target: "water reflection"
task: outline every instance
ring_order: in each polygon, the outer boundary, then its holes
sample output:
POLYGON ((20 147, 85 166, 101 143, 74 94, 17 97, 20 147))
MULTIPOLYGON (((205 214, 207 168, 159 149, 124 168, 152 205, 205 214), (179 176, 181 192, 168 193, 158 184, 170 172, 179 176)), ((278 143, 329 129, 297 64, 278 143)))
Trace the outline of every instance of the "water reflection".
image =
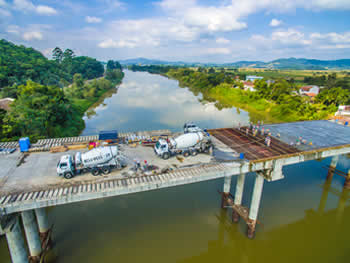
POLYGON ((211 128, 226 127, 241 124, 246 124, 249 119, 248 113, 234 108, 230 108, 218 109, 214 102, 202 101, 202 95, 194 96, 192 92, 186 88, 179 88, 178 82, 158 75, 153 75, 143 72, 134 72, 126 71, 124 80, 119 89, 117 94, 113 94, 111 97, 104 100, 104 104, 95 108, 96 115, 89 118, 85 118, 86 124, 86 128, 82 134, 95 134, 102 129, 117 129, 125 131, 130 131, 160 129, 169 129, 178 132, 186 121, 194 121, 203 127, 211 128))

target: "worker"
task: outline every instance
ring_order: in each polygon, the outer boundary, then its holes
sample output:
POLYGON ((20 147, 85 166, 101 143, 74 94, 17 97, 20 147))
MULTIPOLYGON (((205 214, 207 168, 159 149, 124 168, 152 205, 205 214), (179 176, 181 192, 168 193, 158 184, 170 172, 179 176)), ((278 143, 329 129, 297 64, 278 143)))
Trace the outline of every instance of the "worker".
POLYGON ((266 144, 269 148, 270 147, 271 141, 271 140, 270 136, 267 136, 266 139, 266 144))
POLYGON ((246 131, 246 135, 250 134, 249 133, 249 128, 247 126, 246 131))
POLYGON ((144 170, 147 171, 148 169, 148 165, 147 160, 144 160, 144 170))

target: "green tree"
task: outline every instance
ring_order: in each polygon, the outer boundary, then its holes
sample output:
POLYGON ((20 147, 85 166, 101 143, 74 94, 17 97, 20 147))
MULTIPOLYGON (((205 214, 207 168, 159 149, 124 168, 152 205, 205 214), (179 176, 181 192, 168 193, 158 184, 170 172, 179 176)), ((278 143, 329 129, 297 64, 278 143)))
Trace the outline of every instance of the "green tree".
POLYGON ((63 54, 62 50, 58 47, 57 47, 52 51, 52 55, 53 59, 59 63, 61 62, 63 58, 63 54))

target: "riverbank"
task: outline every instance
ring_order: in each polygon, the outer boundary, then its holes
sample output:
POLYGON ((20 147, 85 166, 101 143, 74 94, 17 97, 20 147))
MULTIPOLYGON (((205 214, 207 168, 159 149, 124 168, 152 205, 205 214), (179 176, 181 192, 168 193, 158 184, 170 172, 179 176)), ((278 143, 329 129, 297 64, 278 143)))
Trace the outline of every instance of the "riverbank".
POLYGON ((107 80, 104 78, 97 79, 90 81, 84 85, 85 90, 88 90, 86 94, 94 94, 93 96, 75 97, 69 98, 72 105, 76 110, 76 114, 73 114, 74 120, 69 130, 67 135, 63 136, 76 136, 80 135, 85 128, 85 123, 83 118, 86 114, 89 116, 94 114, 91 110, 95 107, 102 103, 105 98, 110 95, 116 93, 117 89, 117 86, 121 84, 124 76, 124 72, 121 78, 111 80, 107 80))
POLYGON ((255 87, 256 91, 253 92, 239 88, 242 84, 241 82, 234 80, 223 72, 217 73, 212 73, 197 71, 187 68, 169 69, 166 75, 171 78, 179 81, 180 87, 187 87, 196 95, 202 93, 204 100, 212 102, 219 108, 225 108, 236 107, 247 111, 253 116, 252 121, 263 120, 270 123, 289 122, 308 120, 316 120, 327 119, 334 114, 337 109, 337 100, 331 101, 323 100, 329 104, 323 103, 322 98, 311 99, 297 95, 298 87, 293 84, 283 79, 275 81, 275 83, 269 85, 262 80, 255 83, 255 87))

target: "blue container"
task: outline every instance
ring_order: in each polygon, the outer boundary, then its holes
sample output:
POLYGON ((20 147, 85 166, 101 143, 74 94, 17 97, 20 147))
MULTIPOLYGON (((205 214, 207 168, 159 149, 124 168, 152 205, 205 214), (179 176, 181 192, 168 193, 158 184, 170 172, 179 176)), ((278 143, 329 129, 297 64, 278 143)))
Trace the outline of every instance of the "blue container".
POLYGON ((100 131, 99 134, 99 140, 114 140, 118 139, 118 134, 117 130, 113 130, 109 131, 100 131))
POLYGON ((348 125, 348 121, 346 121, 344 125, 347 126, 348 125))
POLYGON ((240 154, 239 158, 242 159, 244 159, 244 153, 240 153, 240 154))
POLYGON ((26 138, 22 138, 19 140, 19 144, 21 152, 27 152, 29 150, 30 146, 30 141, 28 137, 24 137, 26 138))

